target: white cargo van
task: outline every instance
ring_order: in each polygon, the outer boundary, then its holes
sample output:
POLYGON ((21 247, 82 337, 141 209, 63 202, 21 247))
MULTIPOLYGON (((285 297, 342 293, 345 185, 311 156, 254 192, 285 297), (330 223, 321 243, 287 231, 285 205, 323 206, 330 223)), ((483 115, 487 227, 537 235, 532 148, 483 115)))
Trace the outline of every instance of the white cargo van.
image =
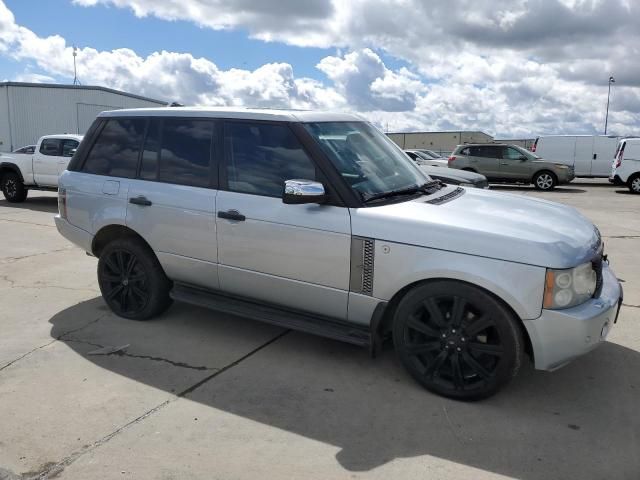
POLYGON ((549 161, 566 164, 574 167, 576 177, 600 177, 605 178, 609 176, 611 171, 611 161, 614 155, 618 142, 623 137, 612 136, 567 135, 538 136, 531 150, 544 159, 549 161))

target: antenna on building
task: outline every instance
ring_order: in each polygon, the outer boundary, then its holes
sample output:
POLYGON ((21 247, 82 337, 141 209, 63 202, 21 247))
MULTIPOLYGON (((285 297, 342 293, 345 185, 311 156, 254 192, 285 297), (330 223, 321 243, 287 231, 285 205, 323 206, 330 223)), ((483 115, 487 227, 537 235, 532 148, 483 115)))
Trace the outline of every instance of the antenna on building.
POLYGON ((77 48, 74 44, 73 49, 73 54, 74 72, 74 76, 73 85, 81 85, 81 84, 77 77, 76 59, 77 53, 77 48))

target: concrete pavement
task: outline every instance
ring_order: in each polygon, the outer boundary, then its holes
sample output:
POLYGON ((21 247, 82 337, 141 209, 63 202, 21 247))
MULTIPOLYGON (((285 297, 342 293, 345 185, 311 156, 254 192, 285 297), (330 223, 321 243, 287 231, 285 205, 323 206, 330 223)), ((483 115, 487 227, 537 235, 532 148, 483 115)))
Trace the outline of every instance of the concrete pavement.
POLYGON ((366 351, 356 347, 176 303, 162 318, 149 322, 130 322, 112 315, 99 297, 95 275, 96 260, 68 244, 54 229, 55 195, 32 191, 27 203, 16 205, 0 202, 0 479, 33 478, 92 479, 416 478, 631 479, 640 478, 640 268, 640 196, 625 194, 623 189, 589 181, 541 194, 525 187, 497 187, 501 190, 555 200, 575 206, 600 227, 614 271, 624 280, 625 306, 607 344, 555 373, 537 372, 527 366, 509 387, 490 400, 468 404, 443 399, 422 390, 404 372, 390 349, 372 361, 366 351), (123 351, 109 355, 90 355, 103 347, 129 346, 123 351))

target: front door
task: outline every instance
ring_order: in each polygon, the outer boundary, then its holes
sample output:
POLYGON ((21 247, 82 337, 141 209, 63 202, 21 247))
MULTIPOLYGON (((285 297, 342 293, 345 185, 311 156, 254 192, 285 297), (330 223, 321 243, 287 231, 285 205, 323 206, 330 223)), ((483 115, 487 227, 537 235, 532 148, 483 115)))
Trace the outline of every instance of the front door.
POLYGON ((513 147, 501 146, 502 154, 500 161, 501 178, 517 181, 518 180, 531 180, 531 160, 524 154, 513 147))
POLYGON ((242 121, 226 121, 224 128, 225 163, 221 171, 221 187, 216 200, 220 290, 241 296, 346 320, 350 269, 350 216, 347 208, 320 204, 287 205, 282 202, 284 181, 290 179, 322 180, 321 174, 295 135, 286 124, 242 121))

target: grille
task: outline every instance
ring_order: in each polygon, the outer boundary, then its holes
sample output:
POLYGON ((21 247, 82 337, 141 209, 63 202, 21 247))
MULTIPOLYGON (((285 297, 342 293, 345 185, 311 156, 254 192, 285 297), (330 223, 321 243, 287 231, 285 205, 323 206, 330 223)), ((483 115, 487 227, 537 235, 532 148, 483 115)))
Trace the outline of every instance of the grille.
POLYGON ((440 205, 444 203, 448 202, 460 196, 465 193, 465 189, 459 187, 454 190, 437 198, 425 201, 425 203, 440 205))
POLYGON ((373 285, 374 259, 374 241, 370 239, 366 239, 364 242, 363 257, 362 287, 362 293, 366 295, 372 295, 373 285))

